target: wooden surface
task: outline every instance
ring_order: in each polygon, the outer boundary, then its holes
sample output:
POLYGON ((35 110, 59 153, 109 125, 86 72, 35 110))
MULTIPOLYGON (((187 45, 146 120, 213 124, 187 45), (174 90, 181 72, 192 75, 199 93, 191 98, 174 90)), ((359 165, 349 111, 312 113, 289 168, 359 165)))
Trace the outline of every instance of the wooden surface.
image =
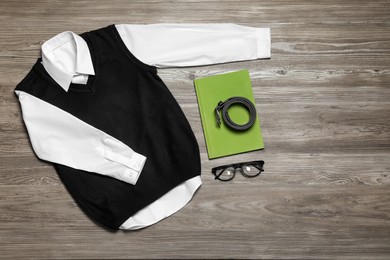
POLYGON ((332 0, 314 1, 282 0, 270 1, 120 1, 51 1, 47 0, 27 1, 0 0, 0 257, 6 259, 25 258, 237 258, 390 259, 390 8, 389 1, 332 0), (96 225, 81 212, 64 188, 51 165, 38 160, 32 151, 13 89, 26 74, 40 54, 39 48, 44 41, 62 31, 69 30, 79 33, 115 23, 154 23, 159 22, 227 22, 258 27, 272 27, 272 59, 211 66, 160 70, 159 73, 181 105, 195 133, 201 149, 203 185, 189 204, 173 216, 151 227, 135 232, 110 232, 96 225), (192 79, 197 77, 241 69, 250 69, 251 77, 266 146, 265 150, 208 161, 192 79), (265 171, 261 176, 250 180, 239 175, 229 183, 216 182, 209 171, 212 167, 233 161, 242 161, 262 158, 266 162, 265 171))

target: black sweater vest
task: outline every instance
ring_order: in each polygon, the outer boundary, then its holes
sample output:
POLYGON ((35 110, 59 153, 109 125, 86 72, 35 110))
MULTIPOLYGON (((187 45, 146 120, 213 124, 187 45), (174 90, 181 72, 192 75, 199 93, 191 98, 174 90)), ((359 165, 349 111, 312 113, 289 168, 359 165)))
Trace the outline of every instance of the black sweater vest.
POLYGON ((135 151, 147 157, 146 163, 136 184, 132 185, 112 178, 71 168, 63 165, 55 164, 55 168, 60 178, 74 199, 87 215, 99 223, 109 228, 116 229, 139 210, 147 206, 181 183, 200 174, 200 161, 198 145, 187 119, 176 101, 166 86, 157 74, 156 68, 143 63, 133 56, 122 41, 114 25, 86 33, 81 35, 87 43, 90 50, 95 71, 95 76, 89 76, 87 85, 71 84, 69 91, 65 92, 49 75, 45 70, 39 59, 25 78, 15 89, 26 92, 63 110, 125 143, 135 151))

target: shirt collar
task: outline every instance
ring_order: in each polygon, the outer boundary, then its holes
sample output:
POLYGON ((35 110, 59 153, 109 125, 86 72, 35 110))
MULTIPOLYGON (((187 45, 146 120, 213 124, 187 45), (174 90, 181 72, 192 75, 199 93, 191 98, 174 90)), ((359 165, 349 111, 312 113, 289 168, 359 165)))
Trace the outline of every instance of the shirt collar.
POLYGON ((70 31, 66 31, 55 36, 44 43, 41 48, 42 50, 42 63, 49 75, 67 92, 73 79, 72 78, 76 75, 95 75, 95 74, 89 49, 85 40, 78 35, 70 31))

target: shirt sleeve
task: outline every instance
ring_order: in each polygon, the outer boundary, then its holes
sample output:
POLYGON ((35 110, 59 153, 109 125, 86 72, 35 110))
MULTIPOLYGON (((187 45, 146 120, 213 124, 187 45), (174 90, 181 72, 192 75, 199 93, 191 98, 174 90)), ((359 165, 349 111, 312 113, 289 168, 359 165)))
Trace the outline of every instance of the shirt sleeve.
POLYGON ((135 185, 145 163, 146 157, 137 153, 125 144, 102 131, 90 125, 61 109, 23 91, 16 91, 22 107, 23 116, 33 148, 38 157, 44 160, 68 166, 77 169, 100 174, 114 178, 135 185))
POLYGON ((269 28, 257 28, 244 26, 233 24, 158 24, 142 25, 120 24, 115 26, 119 34, 125 44, 132 54, 144 63, 158 67, 173 67, 196 66, 265 58, 270 58, 271 54, 271 37, 269 28))

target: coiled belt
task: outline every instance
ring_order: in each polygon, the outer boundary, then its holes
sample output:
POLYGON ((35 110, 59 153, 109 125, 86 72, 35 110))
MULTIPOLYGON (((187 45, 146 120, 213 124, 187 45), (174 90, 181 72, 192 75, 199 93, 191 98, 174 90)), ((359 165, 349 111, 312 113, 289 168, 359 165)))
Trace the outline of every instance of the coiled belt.
POLYGON ((219 127, 221 123, 220 115, 219 117, 219 112, 222 108, 222 118, 225 124, 231 128, 235 130, 241 131, 249 129, 254 123, 256 119, 256 111, 255 107, 251 101, 246 98, 236 96, 238 97, 232 97, 223 102, 221 101, 220 101, 215 109, 215 112, 216 120, 219 127), (228 113, 228 111, 229 107, 234 104, 240 104, 246 107, 249 113, 249 117, 250 117, 248 122, 242 125, 240 125, 232 121, 228 113))

